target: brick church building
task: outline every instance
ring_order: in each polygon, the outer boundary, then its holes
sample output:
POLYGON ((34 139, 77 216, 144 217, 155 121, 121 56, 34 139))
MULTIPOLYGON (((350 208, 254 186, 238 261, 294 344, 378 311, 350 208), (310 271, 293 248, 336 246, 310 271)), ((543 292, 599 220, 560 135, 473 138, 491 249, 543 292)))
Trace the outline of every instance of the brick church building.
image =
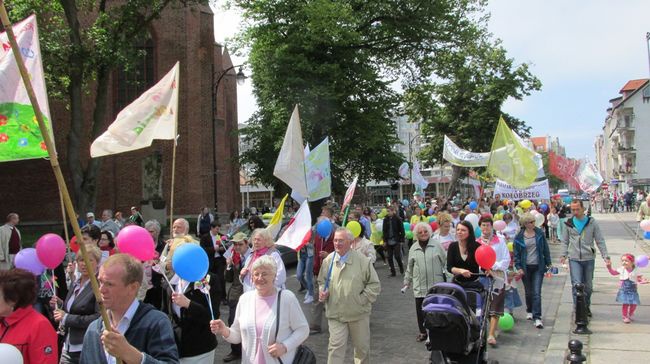
MULTIPOLYGON (((161 18, 152 23, 148 36, 141 46, 146 52, 139 65, 137 76, 121 71, 112 73, 107 116, 104 125, 100 128, 103 132, 114 119, 118 112, 166 74, 176 62, 180 60, 180 72, 177 157, 176 164, 174 216, 196 217, 203 205, 214 209, 215 203, 214 177, 216 173, 218 214, 223 217, 233 210, 242 208, 239 186, 236 68, 229 70, 220 81, 215 100, 214 85, 223 72, 233 66, 227 50, 214 41, 214 13, 206 4, 164 10, 161 18), (216 142, 216 171, 213 156, 213 147, 216 142), (138 76, 138 83, 124 82, 138 76)), ((170 204, 172 140, 155 140, 151 147, 126 153, 103 157, 97 177, 97 197, 94 211, 98 218, 103 209, 112 209, 128 216, 131 205, 140 207, 145 219, 158 218, 164 225, 170 204)), ((5 217, 11 210, 20 214, 22 224, 55 224, 61 221, 60 195, 48 160, 28 160, 0 164, 0 216, 5 217)), ((68 190, 73 193, 67 159, 67 137, 70 132, 70 117, 63 102, 50 99, 50 106, 59 161, 68 182, 68 190)), ((88 162, 91 141, 90 135, 80 149, 82 163, 88 162)), ((93 95, 88 95, 85 100, 88 122, 92 116, 93 95)), ((86 213, 75 206, 79 215, 84 218, 86 213)))

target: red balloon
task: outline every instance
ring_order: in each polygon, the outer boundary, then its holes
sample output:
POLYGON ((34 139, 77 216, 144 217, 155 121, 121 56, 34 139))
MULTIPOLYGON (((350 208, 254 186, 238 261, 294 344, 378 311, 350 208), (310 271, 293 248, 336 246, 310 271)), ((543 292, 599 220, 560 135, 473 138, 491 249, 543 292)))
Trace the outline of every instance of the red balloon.
POLYGON ((70 240, 70 249, 75 253, 77 253, 78 252, 80 248, 77 242, 76 236, 73 236, 70 240))
POLYGON ((475 255, 475 259, 479 266, 485 270, 492 269, 492 267, 496 261, 496 253, 492 247, 486 245, 482 245, 476 250, 475 255))
POLYGON ((433 232, 437 231, 439 229, 439 225, 436 221, 432 221, 431 223, 430 221, 430 225, 431 227, 433 232))

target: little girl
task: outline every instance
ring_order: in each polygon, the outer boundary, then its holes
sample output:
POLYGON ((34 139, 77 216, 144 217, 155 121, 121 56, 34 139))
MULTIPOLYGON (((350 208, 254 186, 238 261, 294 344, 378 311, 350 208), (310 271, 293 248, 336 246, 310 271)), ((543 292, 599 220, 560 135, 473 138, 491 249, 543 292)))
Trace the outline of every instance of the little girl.
POLYGON ((611 275, 618 275, 620 281, 619 290, 616 298, 616 302, 622 303, 622 310, 623 322, 630 323, 637 306, 640 302, 639 296, 637 290, 637 281, 642 282, 642 277, 637 274, 635 263, 635 257, 631 254, 624 254, 621 258, 621 262, 622 266, 616 270, 612 269, 611 263, 606 264, 611 275))

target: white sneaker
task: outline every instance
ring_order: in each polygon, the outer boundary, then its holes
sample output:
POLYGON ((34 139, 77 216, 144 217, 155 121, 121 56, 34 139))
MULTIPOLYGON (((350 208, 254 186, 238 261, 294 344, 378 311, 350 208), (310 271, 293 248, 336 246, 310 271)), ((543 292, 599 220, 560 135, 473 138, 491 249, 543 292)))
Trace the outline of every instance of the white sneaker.
POLYGON ((527 313, 526 315, 526 319, 528 320, 532 320, 533 318, 533 314, 531 313, 527 313))
POLYGON ((543 327, 544 327, 541 319, 536 319, 535 322, 535 327, 539 329, 543 329, 543 327))
POLYGON ((304 304, 308 304, 313 303, 314 299, 313 296, 309 295, 306 295, 304 300, 303 302, 304 304))

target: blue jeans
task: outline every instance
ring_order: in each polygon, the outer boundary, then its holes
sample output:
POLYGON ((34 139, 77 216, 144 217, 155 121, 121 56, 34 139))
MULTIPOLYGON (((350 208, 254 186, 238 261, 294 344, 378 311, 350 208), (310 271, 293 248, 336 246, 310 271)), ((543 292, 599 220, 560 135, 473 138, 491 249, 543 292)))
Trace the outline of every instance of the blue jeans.
POLYGON ((525 293, 526 309, 527 313, 532 313, 534 319, 541 319, 542 311, 541 307, 542 299, 541 293, 544 274, 543 269, 540 269, 539 265, 527 265, 522 280, 524 287, 525 293))
POLYGON ((595 264, 595 260, 581 261, 573 260, 569 259, 569 264, 571 279, 573 295, 573 302, 575 307, 576 299, 576 293, 575 284, 579 283, 583 283, 585 287, 585 290, 587 307, 590 307, 591 297, 592 290, 593 284, 592 285, 595 264))
POLYGON ((297 268, 296 278, 301 284, 307 288, 307 294, 314 297, 313 272, 314 259, 313 256, 308 256, 308 253, 301 253, 298 263, 297 268))

